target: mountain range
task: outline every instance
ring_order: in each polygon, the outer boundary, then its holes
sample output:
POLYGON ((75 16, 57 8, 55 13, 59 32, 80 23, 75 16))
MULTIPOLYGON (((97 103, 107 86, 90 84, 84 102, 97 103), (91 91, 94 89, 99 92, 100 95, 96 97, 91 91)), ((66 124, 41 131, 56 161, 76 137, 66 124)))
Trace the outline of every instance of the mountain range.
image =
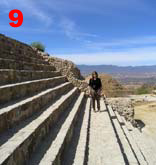
POLYGON ((135 85, 142 84, 156 84, 156 65, 148 66, 124 66, 106 65, 78 65, 77 67, 79 68, 83 76, 88 76, 86 75, 93 73, 91 72, 96 71, 99 73, 109 74, 114 78, 123 84, 137 84, 135 85))
POLYGON ((113 74, 118 73, 116 74, 123 73, 129 73, 133 74, 142 73, 156 73, 156 65, 148 66, 123 66, 107 65, 77 65, 83 75, 90 74, 91 72, 95 70, 100 73, 104 73, 113 74))

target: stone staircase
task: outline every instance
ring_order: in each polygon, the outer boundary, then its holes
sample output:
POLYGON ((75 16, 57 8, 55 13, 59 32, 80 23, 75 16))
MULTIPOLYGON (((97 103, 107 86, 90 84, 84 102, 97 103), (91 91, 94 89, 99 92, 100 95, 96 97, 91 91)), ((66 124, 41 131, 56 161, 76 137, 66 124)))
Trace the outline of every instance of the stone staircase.
POLYGON ((101 112, 93 112, 91 108, 91 100, 82 92, 70 82, 67 80, 66 76, 62 76, 60 72, 56 71, 55 67, 51 65, 40 56, 35 54, 20 52, 21 56, 15 53, 10 54, 11 50, 4 46, 2 51, 0 53, 0 165, 53 165, 81 165, 85 164, 94 165, 133 165, 138 164, 143 165, 147 164, 154 165, 156 164, 156 151, 154 146, 155 142, 146 143, 146 137, 141 134, 137 129, 132 127, 128 122, 107 104, 103 98, 101 98, 101 112))

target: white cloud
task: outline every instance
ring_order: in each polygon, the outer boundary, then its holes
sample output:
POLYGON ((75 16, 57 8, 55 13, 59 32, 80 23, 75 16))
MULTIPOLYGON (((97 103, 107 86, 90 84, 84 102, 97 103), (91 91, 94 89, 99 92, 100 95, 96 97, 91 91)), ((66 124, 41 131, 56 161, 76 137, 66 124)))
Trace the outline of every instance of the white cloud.
POLYGON ((49 16, 48 13, 47 15, 45 11, 38 8, 37 9, 37 4, 34 4, 31 2, 30 1, 26 9, 27 11, 28 9, 28 13, 29 12, 34 16, 36 17, 43 22, 44 22, 44 25, 49 26, 52 24, 53 20, 53 16, 49 16))
POLYGON ((149 65, 156 64, 156 47, 149 47, 145 48, 139 48, 131 49, 127 51, 123 52, 113 52, 109 51, 107 52, 93 53, 71 54, 58 54, 55 56, 73 61, 77 64, 86 64, 90 65, 95 64, 101 64, 116 65, 120 65, 124 66, 129 65, 142 65, 140 64, 149 65))
POLYGON ((77 33, 76 30, 76 24, 72 21, 67 18, 63 18, 61 21, 60 25, 67 37, 71 38, 72 39, 79 39, 79 37, 75 34, 77 33))
POLYGON ((97 50, 103 50, 107 49, 120 48, 128 48, 133 47, 131 48, 139 46, 140 47, 145 47, 151 45, 156 44, 156 36, 145 36, 143 37, 137 37, 126 39, 114 40, 107 42, 92 42, 92 41, 88 43, 86 43, 86 46, 89 48, 97 50))
POLYGON ((0 1, 0 7, 1 7, 3 11, 0 12, 5 12, 7 10, 18 9, 23 11, 26 12, 27 15, 36 17, 39 20, 43 22, 44 22, 44 27, 45 25, 47 26, 51 25, 52 21, 53 21, 53 17, 48 15, 46 12, 46 10, 44 10, 40 8, 39 9, 39 4, 34 1, 30 0, 4 0, 0 1))
POLYGON ((86 37, 90 37, 93 38, 98 37, 97 35, 88 33, 80 32, 78 29, 77 31, 78 27, 75 22, 70 19, 69 19, 65 17, 63 17, 60 22, 60 26, 63 31, 67 37, 69 37, 71 39, 78 40, 82 40, 87 41, 83 39, 86 37))
MULTIPOLYGON (((26 14, 26 16, 33 17, 34 17, 43 22, 43 27, 40 28, 51 27, 49 26, 53 23, 54 28, 58 27, 58 24, 60 24, 60 28, 62 29, 58 29, 58 31, 63 32, 68 38, 76 40, 80 40, 84 38, 85 37, 98 37, 94 34, 85 33, 80 31, 79 31, 77 27, 78 27, 74 21, 63 15, 65 14, 60 12, 58 15, 57 11, 57 7, 61 5, 62 4, 61 0, 60 2, 58 1, 52 0, 54 1, 46 0, 48 1, 43 1, 37 0, 39 1, 27 0, 1 0, 0 3, 0 7, 3 7, 3 11, 4 13, 4 9, 8 11, 13 9, 16 8, 17 8, 23 12, 23 10, 26 14), (54 9, 53 10, 49 10, 49 13, 45 11, 50 8, 54 9), (58 18, 54 20, 54 17, 58 18)), ((70 7, 70 2, 67 2, 69 5, 70 7)), ((65 6, 63 5, 62 7, 64 8, 65 6)), ((32 31, 33 31, 32 27, 31 30, 32 31)))
POLYGON ((0 3, 0 7, 5 6, 5 7, 9 7, 9 2, 6 0, 1 0, 0 3))
POLYGON ((35 1, 31 0, 0 0, 0 6, 5 6, 6 10, 8 7, 10 10, 14 8, 18 8, 23 10, 26 11, 27 15, 34 17, 43 22, 43 27, 47 26, 48 28, 52 23, 56 28, 56 24, 60 24, 58 23, 61 22, 61 27, 67 37, 78 40, 84 39, 86 37, 98 37, 94 34, 90 34, 86 32, 82 32, 78 27, 75 20, 73 20, 69 19, 68 15, 73 13, 76 12, 85 14, 85 13, 89 12, 93 14, 99 13, 102 14, 109 13, 114 14, 119 13, 119 9, 123 9, 125 10, 129 9, 140 10, 152 11, 152 9, 146 4, 145 6, 145 1, 143 0, 116 0, 118 1, 110 0, 43 0, 39 0, 35 1))

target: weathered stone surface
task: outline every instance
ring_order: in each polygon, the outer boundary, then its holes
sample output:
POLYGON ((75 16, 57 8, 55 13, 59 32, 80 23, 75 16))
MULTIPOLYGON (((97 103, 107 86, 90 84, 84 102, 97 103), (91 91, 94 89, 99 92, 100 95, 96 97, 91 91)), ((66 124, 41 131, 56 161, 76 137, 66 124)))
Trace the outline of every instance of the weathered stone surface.
POLYGON ((23 61, 29 63, 40 64, 44 64, 48 65, 49 64, 48 61, 46 61, 43 59, 31 57, 21 54, 12 54, 8 52, 5 52, 0 54, 0 58, 13 60, 17 60, 18 62, 18 60, 23 61))
POLYGON ((0 147, 0 153, 4 153, 1 156, 0 160, 0 164, 24 164, 26 160, 31 154, 39 144, 41 141, 47 134, 50 130, 50 127, 55 124, 56 124, 58 118, 61 114, 65 108, 67 108, 70 103, 75 95, 78 94, 78 91, 75 87, 72 91, 67 94, 62 98, 56 102, 54 106, 50 107, 39 117, 21 130, 10 139, 10 140, 0 147), (12 159, 12 157, 16 157, 16 159, 12 159))
POLYGON ((108 103, 111 105, 114 110, 117 110, 120 115, 125 117, 125 119, 129 121, 135 125, 136 123, 134 119, 134 107, 132 102, 131 99, 127 98, 123 98, 124 97, 120 98, 107 98, 108 103))
MULTIPOLYGON (((84 81, 84 79, 81 74, 80 71, 73 62, 54 57, 51 57, 48 53, 44 53, 37 50, 38 49, 33 48, 30 46, 21 42, 14 40, 1 34, 0 35, 0 58, 11 59, 16 59, 16 61, 18 56, 18 60, 28 62, 26 63, 30 63, 37 64, 37 62, 45 61, 45 63, 50 64, 50 65, 55 67, 57 71, 60 71, 62 75, 68 76, 67 77, 70 82, 71 82, 82 91, 86 93, 87 94, 89 94, 88 84, 84 81), (36 58, 36 63, 35 61, 36 58)), ((4 70, 4 64, 6 69, 20 69, 39 70, 43 70, 43 67, 40 67, 36 65, 31 66, 26 64, 16 63, 18 64, 11 63, 7 64, 7 65, 2 62, 0 62, 0 68, 3 68, 4 70)), ((44 65, 44 70, 48 70, 51 68, 47 66, 45 66, 44 65)))
POLYGON ((89 124, 90 110, 90 106, 91 100, 89 97, 86 102, 85 111, 84 109, 85 113, 84 111, 85 114, 84 114, 82 126, 80 131, 80 135, 76 150, 75 157, 73 161, 73 164, 76 165, 85 164, 86 158, 87 144, 88 140, 87 142, 88 134, 89 124))
POLYGON ((65 148, 66 147, 69 145, 72 137, 73 131, 74 126, 78 118, 77 119, 80 109, 81 111, 81 106, 84 100, 84 93, 81 93, 79 97, 75 103, 73 108, 72 108, 70 113, 68 117, 62 126, 60 131, 59 132, 57 136, 50 146, 43 158, 40 162, 39 164, 41 165, 45 165, 57 164, 55 165, 62 163, 61 160, 61 155, 62 155, 65 148), (50 154, 53 153, 53 155, 50 154))
POLYGON ((39 54, 43 56, 43 58, 47 61, 52 65, 55 66, 56 70, 60 71, 62 75, 65 75, 68 79, 71 82, 83 92, 85 92, 88 96, 89 92, 88 83, 86 82, 80 72, 80 71, 73 62, 50 56, 46 53, 38 52, 39 54))
POLYGON ((1 57, 0 62, 0 69, 7 69, 22 70, 36 70, 51 71, 55 71, 55 67, 51 65, 39 64, 29 63, 18 60, 18 61, 6 59, 2 59, 1 57))
POLYGON ((68 106, 72 101, 73 97, 77 94, 78 91, 75 87, 74 89, 59 100, 54 105, 50 107, 42 114, 35 120, 34 120, 28 125, 22 129, 3 145, 0 148, 0 153, 3 153, 0 158, 0 164, 21 164, 21 165, 25 163, 27 157, 30 157, 31 154, 39 144, 44 137, 50 131, 50 127, 55 124, 56 124, 58 118, 61 114, 68 106), (17 157, 13 161, 12 157, 17 157))
POLYGON ((43 107, 47 105, 54 100, 55 100, 65 93, 69 91, 73 88, 73 85, 71 83, 67 82, 67 83, 61 85, 54 88, 43 91, 43 92, 31 97, 21 101, 13 105, 8 106, 0 109, 0 121, 1 123, 0 128, 0 132, 2 132, 9 128, 13 127, 15 124, 31 116, 36 112, 41 111, 43 107))
POLYGON ((65 76, 59 76, 61 77, 56 77, 52 78, 37 80, 29 81, 21 83, 18 83, 10 85, 1 86, 0 89, 0 94, 1 92, 0 99, 0 105, 8 102, 11 101, 28 96, 34 95, 36 93, 46 89, 54 87, 62 83, 65 83, 67 81, 65 76))
POLYGON ((15 83, 23 82, 26 81, 37 80, 41 79, 54 77, 61 76, 60 72, 56 71, 50 72, 52 71, 34 71, 24 70, 20 70, 4 69, 0 69, 0 85, 10 84, 15 83))
MULTIPOLYGON (((137 164, 146 165, 148 164, 144 157, 144 155, 143 155, 141 150, 140 149, 139 145, 136 144, 136 140, 135 142, 133 135, 132 137, 132 130, 133 129, 129 128, 128 123, 132 126, 130 123, 131 122, 127 122, 124 117, 119 115, 117 111, 114 111, 115 114, 124 133, 126 138, 127 140, 128 138, 129 145, 130 143, 132 149, 133 149, 134 154, 137 155, 137 159, 138 163, 135 164, 137 164)), ((129 153, 128 154, 129 156, 129 153)))
POLYGON ((35 58, 43 60, 41 59, 43 59, 42 56, 38 56, 37 52, 38 51, 34 49, 30 46, 26 44, 13 39, 5 36, 6 35, 0 34, 0 59, 2 56, 2 58, 4 57, 3 54, 10 54, 14 55, 19 56, 19 60, 20 60, 20 56, 26 56, 35 58))
POLYGON ((121 126, 122 124, 124 125, 122 122, 121 124, 119 119, 113 110, 111 106, 108 106, 108 111, 110 115, 111 113, 111 120, 113 125, 114 131, 118 140, 118 142, 120 146, 121 151, 124 155, 125 160, 127 163, 125 164, 139 164, 138 161, 138 160, 135 155, 133 151, 130 146, 129 142, 129 138, 128 140, 126 135, 125 137, 125 134, 121 126))
POLYGON ((88 164, 91 165, 107 165, 112 164, 121 165, 125 165, 125 164, 121 150, 117 140, 116 135, 113 129, 109 115, 108 115, 106 107, 102 99, 101 102, 101 113, 99 112, 95 113, 92 109, 91 114, 90 132, 89 135, 89 149, 88 164))

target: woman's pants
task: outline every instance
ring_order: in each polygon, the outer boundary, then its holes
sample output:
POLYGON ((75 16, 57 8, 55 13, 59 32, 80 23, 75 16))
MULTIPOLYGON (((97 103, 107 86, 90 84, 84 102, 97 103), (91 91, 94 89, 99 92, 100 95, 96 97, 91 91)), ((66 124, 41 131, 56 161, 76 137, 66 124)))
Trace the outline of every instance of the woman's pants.
POLYGON ((96 91, 91 88, 90 91, 91 96, 92 100, 92 106, 95 111, 95 100, 97 100, 97 107, 99 111, 100 109, 100 95, 96 92, 98 91, 96 91))

